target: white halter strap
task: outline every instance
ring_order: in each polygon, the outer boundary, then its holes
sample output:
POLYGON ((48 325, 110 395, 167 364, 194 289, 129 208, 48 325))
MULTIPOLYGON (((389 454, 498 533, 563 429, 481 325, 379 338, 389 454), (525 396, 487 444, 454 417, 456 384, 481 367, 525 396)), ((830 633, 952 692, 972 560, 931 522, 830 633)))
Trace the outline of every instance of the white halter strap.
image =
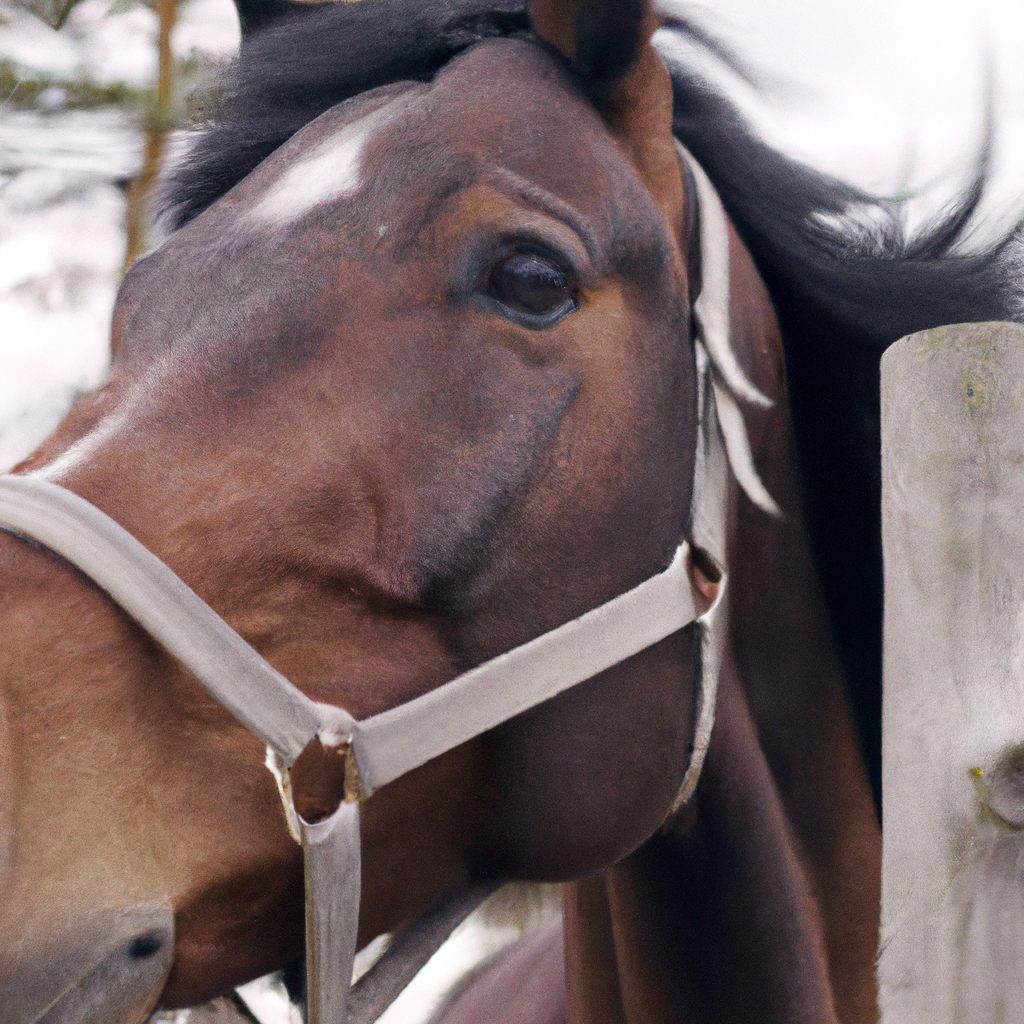
POLYGON ((724 570, 729 460, 741 485, 761 507, 775 508, 754 471, 744 428, 732 395, 761 404, 768 403, 744 377, 728 344, 728 233, 717 195, 691 156, 679 147, 697 182, 704 284, 693 311, 697 330, 698 432, 693 503, 693 545, 683 540, 668 568, 620 596, 400 706, 358 722, 345 710, 314 702, 276 671, 165 565, 111 518, 76 494, 38 477, 0 477, 0 525, 36 540, 76 565, 198 678, 211 694, 268 745, 268 764, 278 780, 290 828, 304 847, 307 903, 307 960, 310 1024, 348 1024, 347 1001, 356 941, 360 892, 359 801, 409 771, 641 651, 694 622, 702 637, 693 752, 671 813, 694 793, 713 727, 718 676, 725 641, 724 570), (344 746, 347 758, 346 799, 326 820, 308 824, 295 812, 287 770, 315 735, 327 747, 344 746), (710 603, 693 582, 695 561, 718 588, 710 603), (736 410, 737 420, 726 427, 722 407, 736 410))

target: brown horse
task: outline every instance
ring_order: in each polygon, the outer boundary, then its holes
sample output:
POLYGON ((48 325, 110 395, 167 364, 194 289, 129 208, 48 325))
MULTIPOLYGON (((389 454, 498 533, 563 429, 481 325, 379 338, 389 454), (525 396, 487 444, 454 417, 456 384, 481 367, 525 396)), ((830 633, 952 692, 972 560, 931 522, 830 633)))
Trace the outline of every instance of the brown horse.
MULTIPOLYGON (((386 0, 300 11, 281 0, 242 8, 248 37, 222 125, 201 144, 173 194, 179 229, 127 275, 114 316, 112 375, 17 472, 44 476, 85 497, 136 535, 302 691, 364 717, 396 705, 619 594, 664 568, 689 528, 697 414, 691 303, 702 287, 693 179, 678 158, 673 134, 694 111, 649 42, 658 18, 639 0, 429 6, 386 0)), ((666 821, 693 742, 694 632, 680 633, 382 788, 363 805, 360 943, 402 924, 468 882, 518 878, 566 880, 563 933, 548 930, 469 982, 446 1013, 450 1022, 873 1021, 880 837, 871 788, 803 518, 779 324, 751 254, 735 232, 730 239, 732 347, 747 375, 775 406, 743 408, 755 465, 785 516, 770 518, 734 487, 729 524, 731 626, 712 745, 696 797, 666 821)), ((189 1006, 302 955, 302 869, 258 742, 91 582, 40 546, 0 533, 0 1022, 139 1022, 156 1006, 189 1006)), ((692 131, 686 139, 720 186, 763 270, 775 251, 692 131)), ((798 216, 811 256, 795 267, 823 296, 830 242, 798 216)), ((785 327, 815 314, 776 266, 775 297, 785 327)), ((887 288, 877 275, 843 306, 844 330, 887 288)), ((908 314, 912 328, 946 316, 939 302, 908 314)), ((790 370, 795 397, 811 408, 799 366, 790 370)), ((879 335, 890 341, 905 325, 891 315, 879 335)), ((779 225, 797 209, 780 191, 779 225)))

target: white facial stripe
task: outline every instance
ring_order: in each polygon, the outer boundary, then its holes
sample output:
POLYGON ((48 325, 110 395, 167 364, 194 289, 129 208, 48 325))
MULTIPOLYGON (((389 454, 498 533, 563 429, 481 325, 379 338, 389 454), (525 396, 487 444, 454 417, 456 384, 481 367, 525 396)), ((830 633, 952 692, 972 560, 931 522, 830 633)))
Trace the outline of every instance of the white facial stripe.
POLYGON ((267 227, 283 227, 296 221, 315 207, 351 195, 359 188, 362 156, 369 141, 377 129, 389 119, 391 104, 385 104, 368 115, 343 127, 331 137, 318 144, 277 179, 250 213, 250 217, 267 227))
POLYGON ((68 447, 65 451, 50 462, 26 475, 38 477, 59 483, 65 473, 87 462, 92 455, 102 447, 104 443, 118 431, 126 417, 122 414, 116 414, 105 419, 86 435, 68 447))
POLYGON ((114 437, 128 426, 135 412, 148 406, 166 378, 167 371, 188 357, 181 353, 171 353, 157 360, 137 382, 112 413, 104 417, 86 434, 49 462, 27 474, 60 484, 66 474, 85 465, 114 437))

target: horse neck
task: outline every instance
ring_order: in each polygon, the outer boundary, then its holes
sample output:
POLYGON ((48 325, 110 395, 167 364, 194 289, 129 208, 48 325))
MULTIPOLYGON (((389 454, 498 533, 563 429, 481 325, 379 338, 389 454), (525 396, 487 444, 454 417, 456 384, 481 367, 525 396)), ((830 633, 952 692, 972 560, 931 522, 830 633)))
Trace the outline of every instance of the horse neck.
POLYGON ((717 720, 703 776, 692 806, 633 855, 601 875, 566 886, 564 900, 568 1024, 658 1024, 662 1022, 877 1021, 874 973, 880 882, 880 833, 801 513, 791 424, 784 392, 781 345, 768 298, 744 249, 733 239, 733 343, 748 375, 777 402, 772 410, 747 415, 755 460, 767 487, 787 514, 783 520, 769 517, 741 497, 735 500, 731 528, 730 642, 722 677, 717 720))
POLYGON ((733 671, 724 673, 718 719, 698 802, 684 820, 653 838, 629 858, 598 877, 565 886, 564 907, 567 978, 567 1019, 570 1024, 667 1024, 684 1021, 721 1022, 836 1022, 826 952, 810 889, 787 828, 786 817, 757 739, 755 726, 733 671))

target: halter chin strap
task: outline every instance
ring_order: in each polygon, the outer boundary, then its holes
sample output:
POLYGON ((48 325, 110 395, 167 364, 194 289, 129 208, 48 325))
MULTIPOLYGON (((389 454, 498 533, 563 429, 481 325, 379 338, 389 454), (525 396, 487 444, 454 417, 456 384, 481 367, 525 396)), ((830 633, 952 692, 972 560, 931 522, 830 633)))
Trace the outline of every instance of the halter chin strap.
POLYGON ((358 926, 360 891, 359 803, 383 785, 694 623, 701 633, 701 653, 693 751, 671 814, 694 793, 710 740, 725 633, 724 562, 730 461, 738 481, 759 505, 777 511, 754 470, 743 424, 732 395, 761 404, 769 402, 744 377, 729 346, 728 236, 724 213, 713 189, 692 157, 679 147, 697 182, 704 286, 693 310, 697 332, 698 426, 692 517, 692 543, 683 540, 668 568, 620 596, 400 706, 358 722, 345 710, 314 702, 275 670, 165 565, 111 518, 76 494, 38 477, 0 477, 0 525, 38 541, 77 566, 199 679, 211 695, 268 745, 268 764, 279 783, 290 829, 304 848, 307 913, 308 1016, 311 1024, 348 1024, 347 1002, 358 926), (327 748, 342 748, 346 758, 346 798, 329 817, 317 822, 305 822, 295 810, 288 769, 315 736, 327 748), (727 425, 726 409, 736 410, 736 422, 727 425), (704 590, 696 584, 696 570, 704 577, 704 590))

